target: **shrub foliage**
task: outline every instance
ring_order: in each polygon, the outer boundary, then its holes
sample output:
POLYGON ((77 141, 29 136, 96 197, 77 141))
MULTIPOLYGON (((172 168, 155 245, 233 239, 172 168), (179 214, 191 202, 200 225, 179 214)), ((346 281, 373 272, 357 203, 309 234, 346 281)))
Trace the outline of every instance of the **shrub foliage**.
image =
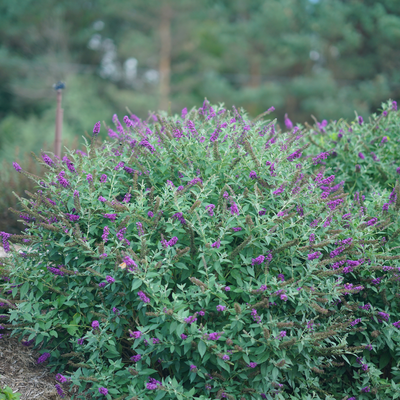
POLYGON ((307 137, 311 144, 308 150, 308 154, 311 158, 315 152, 324 151, 329 154, 323 164, 331 168, 337 180, 345 182, 345 190, 351 193, 358 191, 370 190, 379 192, 385 188, 393 188, 396 181, 400 176, 400 114, 396 101, 390 101, 382 105, 382 109, 379 114, 375 113, 366 122, 360 117, 350 123, 341 120, 328 123, 327 121, 317 122, 311 130, 313 134, 307 137))
POLYGON ((40 190, 20 199, 27 228, 23 235, 1 235, 11 256, 3 261, 3 290, 0 306, 6 309, 2 324, 25 339, 24 343, 42 349, 38 362, 48 362, 62 385, 78 385, 76 398, 139 399, 290 399, 364 399, 398 395, 400 387, 399 355, 399 234, 400 184, 391 191, 349 197, 331 171, 321 164, 315 172, 316 161, 323 161, 325 153, 314 154, 313 158, 302 157, 307 145, 300 144, 306 134, 296 129, 282 134, 271 120, 250 121, 244 111, 229 111, 205 102, 202 108, 171 117, 156 115, 151 123, 125 116, 123 125, 114 117, 118 133, 108 129, 112 141, 96 144, 100 123, 95 125, 92 142, 87 144, 87 154, 71 152, 60 161, 43 154, 39 160, 49 171, 41 182, 15 164, 17 170, 37 181, 40 190), (17 253, 11 244, 20 241, 27 249, 17 253))

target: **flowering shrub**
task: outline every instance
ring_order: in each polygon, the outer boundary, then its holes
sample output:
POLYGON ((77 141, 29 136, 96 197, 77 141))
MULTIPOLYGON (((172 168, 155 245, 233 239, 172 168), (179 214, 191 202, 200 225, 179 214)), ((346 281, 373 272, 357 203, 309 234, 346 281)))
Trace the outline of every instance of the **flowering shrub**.
POLYGON ((338 182, 343 181, 346 191, 354 192, 364 190, 371 190, 379 192, 385 188, 393 188, 396 180, 400 178, 400 113, 396 101, 390 101, 382 105, 381 114, 373 114, 367 122, 360 117, 351 123, 341 120, 327 123, 327 121, 317 122, 308 138, 313 143, 306 152, 315 165, 325 165, 331 168, 338 182), (322 151, 327 155, 325 159, 316 159, 315 153, 322 151))
POLYGON ((38 362, 46 362, 57 374, 59 394, 66 385, 78 385, 77 398, 132 399, 318 399, 391 397, 400 390, 399 352, 396 346, 400 340, 399 283, 400 184, 392 192, 348 198, 332 172, 322 167, 315 172, 312 159, 303 159, 299 131, 276 135, 274 121, 250 121, 244 112, 228 111, 205 102, 202 108, 171 117, 155 116, 155 124, 148 124, 133 116, 124 118, 125 127, 114 117, 118 133, 108 129, 113 141, 96 146, 97 123, 91 144, 87 143, 87 155, 72 152, 62 160, 43 158, 49 172, 36 193, 28 193, 30 199, 21 199, 27 228, 23 235, 0 234, 11 257, 3 260, 3 290, 0 306, 6 310, 3 326, 26 339, 24 343, 42 349, 38 362), (18 254, 10 243, 24 241, 28 249, 18 254))

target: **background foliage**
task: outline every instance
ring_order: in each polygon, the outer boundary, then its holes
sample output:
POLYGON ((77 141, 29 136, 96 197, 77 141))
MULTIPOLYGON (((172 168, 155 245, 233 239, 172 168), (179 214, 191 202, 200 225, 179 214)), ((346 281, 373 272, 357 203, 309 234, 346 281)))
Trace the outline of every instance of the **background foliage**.
POLYGON ((64 143, 70 146, 73 137, 90 129, 90 123, 114 112, 123 113, 127 105, 139 117, 147 118, 148 110, 170 109, 175 113, 188 103, 200 106, 205 96, 214 103, 221 101, 228 105, 244 106, 253 117, 274 105, 280 120, 287 111, 292 120, 304 123, 313 114, 319 119, 353 118, 353 109, 365 117, 388 98, 398 98, 400 91, 400 51, 397 45, 400 39, 400 3, 395 0, 369 1, 319 0, 218 0, 195 2, 184 0, 165 0, 161 8, 156 0, 121 0, 114 4, 104 0, 79 1, 33 0, 12 1, 3 0, 0 4, 0 158, 11 163, 15 145, 20 145, 22 154, 26 151, 52 150, 54 126, 55 94, 51 87, 59 79, 68 84, 64 94, 64 143))

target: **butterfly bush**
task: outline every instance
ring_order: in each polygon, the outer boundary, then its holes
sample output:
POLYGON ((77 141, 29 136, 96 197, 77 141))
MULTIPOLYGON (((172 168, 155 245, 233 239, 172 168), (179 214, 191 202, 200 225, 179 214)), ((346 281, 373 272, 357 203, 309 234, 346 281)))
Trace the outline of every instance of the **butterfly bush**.
MULTIPOLYGON (((380 193, 385 188, 389 189, 394 187, 396 180, 400 178, 400 160, 398 156, 400 149, 400 113, 394 100, 382 104, 382 109, 365 121, 360 117, 350 123, 342 120, 327 123, 322 130, 318 121, 311 129, 310 147, 305 151, 307 157, 313 157, 312 159, 317 161, 316 153, 324 154, 324 160, 319 160, 318 165, 322 165, 334 172, 336 176, 336 180, 345 182, 345 190, 352 193, 367 190, 380 193)), ((307 136, 303 136, 302 141, 308 141, 307 136)))
MULTIPOLYGON (((286 121, 289 132, 280 131, 273 120, 251 120, 243 110, 229 110, 205 102, 201 108, 182 112, 182 116, 155 115, 149 123, 132 116, 124 118, 126 129, 114 115, 117 134, 113 130, 108 141, 99 144, 97 124, 91 143, 86 142, 87 155, 69 151, 68 158, 75 170, 63 168, 62 161, 43 158, 49 172, 37 191, 19 201, 29 219, 25 220, 26 229, 22 235, 2 235, 3 242, 10 248, 9 257, 2 260, 0 308, 4 309, 4 327, 40 351, 39 360, 67 378, 62 384, 64 390, 75 385, 79 388, 74 398, 141 399, 294 399, 389 398, 400 390, 399 356, 397 347, 400 340, 399 283, 400 184, 373 194, 344 192, 346 174, 324 164, 333 154, 318 150, 308 158, 303 140, 314 135, 286 121), (13 244, 25 240, 23 251, 16 251, 13 244)), ((387 125, 380 125, 393 127, 395 111, 389 111, 387 125)), ((367 120, 356 127, 367 133, 367 120)), ((372 147, 383 161, 386 154, 378 150, 372 147)))

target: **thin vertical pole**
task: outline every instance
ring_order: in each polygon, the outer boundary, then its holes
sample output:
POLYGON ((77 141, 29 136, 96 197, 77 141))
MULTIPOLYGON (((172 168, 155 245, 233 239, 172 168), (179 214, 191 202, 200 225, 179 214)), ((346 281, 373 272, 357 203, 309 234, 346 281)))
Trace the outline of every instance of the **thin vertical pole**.
POLYGON ((54 153, 55 155, 60 158, 61 156, 61 141, 62 133, 63 113, 63 109, 61 108, 62 94, 62 90, 58 88, 57 93, 57 100, 56 119, 55 132, 54 153))

